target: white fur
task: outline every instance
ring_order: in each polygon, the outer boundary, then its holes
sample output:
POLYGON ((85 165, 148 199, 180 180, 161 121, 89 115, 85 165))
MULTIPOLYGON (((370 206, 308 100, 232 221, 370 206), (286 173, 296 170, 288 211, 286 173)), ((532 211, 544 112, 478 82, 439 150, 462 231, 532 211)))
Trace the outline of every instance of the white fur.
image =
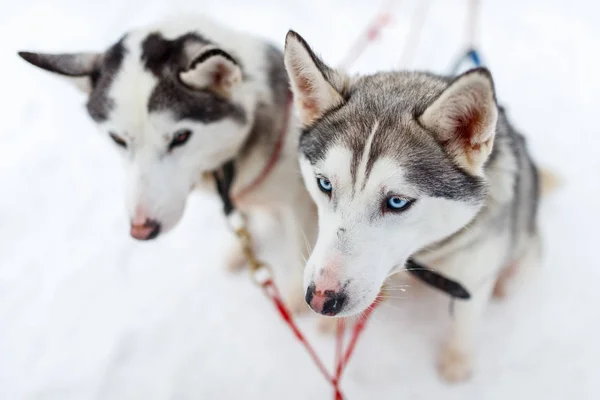
MULTIPOLYGON (((114 101, 108 120, 99 125, 100 131, 122 156, 127 178, 126 202, 130 221, 140 223, 148 219, 160 222, 163 233, 174 227, 182 216, 189 193, 195 188, 203 188, 215 194, 214 182, 205 175, 237 155, 254 123, 254 111, 258 103, 273 104, 273 99, 265 56, 267 44, 260 39, 222 27, 201 16, 187 16, 168 20, 130 32, 125 39, 126 53, 119 70, 112 82, 109 95, 114 101), (246 111, 246 123, 242 125, 230 120, 207 124, 189 120, 177 121, 169 110, 148 113, 148 100, 157 83, 157 78, 140 63, 142 41, 151 33, 158 32, 166 39, 173 39, 194 30, 227 52, 243 66, 244 72, 250 79, 242 81, 239 69, 223 58, 215 56, 215 61, 225 63, 231 73, 226 95, 246 111), (168 144, 179 129, 187 129, 193 132, 186 144, 168 151, 168 144), (116 134, 127 143, 127 149, 118 146, 109 139, 109 133, 116 134)), ((294 259, 285 267, 291 267, 293 280, 287 295, 292 305, 298 310, 303 298, 301 283, 302 266, 313 244, 316 231, 316 210, 302 183, 297 164, 297 147, 300 125, 290 110, 288 120, 284 120, 284 115, 273 115, 274 121, 280 121, 284 142, 279 158, 263 182, 241 198, 235 194, 257 179, 265 167, 273 149, 260 144, 249 148, 247 154, 237 158, 237 170, 232 192, 238 210, 253 219, 256 210, 266 211, 281 221, 285 230, 290 236, 294 259)), ((205 87, 212 64, 206 63, 184 73, 181 77, 191 88, 205 87)), ((239 265, 244 262, 238 242, 228 256, 230 263, 239 265)), ((192 46, 186 49, 191 60, 209 49, 205 46, 192 46)), ((237 213, 230 218, 233 228, 239 228, 242 221, 237 213)), ((255 248, 261 248, 261 242, 254 240, 255 248)), ((96 59, 100 54, 92 54, 88 60, 96 59)), ((80 84, 82 78, 70 78, 80 84)))
MULTIPOLYGON (((479 206, 445 199, 424 196, 406 181, 402 168, 393 159, 381 158, 376 161, 363 189, 361 183, 354 191, 350 174, 351 155, 349 150, 339 146, 332 146, 323 162, 314 167, 304 158, 300 160, 301 168, 307 187, 318 207, 319 213, 319 235, 313 252, 307 263, 304 280, 305 288, 324 272, 327 275, 335 275, 342 285, 349 282, 345 289, 348 298, 347 305, 338 316, 347 316, 361 312, 374 301, 386 278, 404 265, 408 257, 425 246, 450 235, 468 223, 479 210, 479 206), (381 212, 381 188, 386 192, 417 199, 416 203, 404 213, 381 212), (332 199, 319 190, 315 176, 324 176, 333 183, 332 199), (341 268, 334 265, 335 271, 327 271, 330 259, 341 259, 341 268), (345 229, 345 233, 337 234, 340 228, 345 229), (337 211, 334 210, 333 202, 337 202, 337 211)), ((365 176, 366 163, 361 163, 357 176, 365 176)))
MULTIPOLYGON (((438 141, 459 166, 472 174, 481 176, 491 185, 486 198, 478 202, 431 197, 422 192, 405 178, 405 169, 394 159, 381 157, 375 161, 369 176, 366 171, 372 141, 377 133, 377 123, 372 127, 362 153, 354 181, 351 175, 351 162, 355 155, 341 144, 330 143, 326 154, 313 165, 301 154, 300 159, 301 170, 306 185, 318 208, 319 231, 314 250, 305 267, 304 287, 313 287, 316 293, 337 292, 344 301, 336 316, 348 316, 362 312, 374 301, 387 277, 404 267, 408 257, 413 257, 419 262, 463 284, 472 296, 468 301, 456 300, 453 324, 440 356, 439 367, 441 375, 449 381, 465 380, 471 373, 476 329, 481 314, 494 287, 497 295, 503 295, 512 269, 518 264, 535 264, 539 253, 535 237, 528 243, 521 244, 515 259, 507 259, 512 238, 509 229, 493 231, 484 223, 472 223, 479 215, 484 219, 508 204, 514 195, 514 177, 505 170, 485 176, 483 167, 492 150, 498 116, 492 81, 487 71, 479 69, 462 75, 449 85, 420 118, 420 122, 437 136, 438 141), (384 211, 383 203, 391 196, 416 199, 412 206, 398 213, 384 211), (317 182, 317 178, 325 178, 332 183, 332 192, 322 193, 317 182), (506 274, 500 272, 511 265, 506 274), (447 243, 441 240, 452 237, 447 243)), ((328 90, 327 81, 296 34, 288 34, 286 62, 293 83, 308 81, 312 84, 294 89, 300 111, 308 105, 302 100, 313 95, 324 105, 333 98, 328 90)), ((502 165, 518 165, 513 159, 496 159, 502 165)), ((498 157, 515 157, 509 153, 499 153, 498 157)), ((336 76, 340 72, 328 71, 328 75, 336 76)))
MULTIPOLYGON (((199 183, 203 172, 215 169, 238 152, 251 127, 253 111, 258 96, 269 92, 260 85, 266 83, 264 79, 241 84, 238 73, 232 73, 230 92, 232 100, 243 105, 247 112, 248 120, 245 126, 229 120, 208 124, 190 120, 177 121, 168 111, 148 113, 148 100, 158 80, 140 61, 142 40, 151 32, 157 30, 167 38, 174 38, 190 30, 188 18, 180 22, 168 21, 161 25, 139 30, 129 34, 126 40, 127 53, 110 89, 110 95, 116 102, 108 120, 99 126, 108 138, 108 132, 115 133, 127 141, 128 149, 118 149, 123 153, 128 182, 127 207, 131 220, 141 220, 145 218, 158 221, 163 233, 174 227, 183 214, 187 197, 191 189, 199 183), (167 151, 172 135, 180 129, 189 129, 194 133, 184 146, 167 151)), ((257 53, 261 52, 263 43, 232 32, 228 33, 212 24, 196 20, 193 25, 202 27, 202 33, 208 37, 227 38, 227 52, 247 54, 251 48, 257 53)), ((191 71, 186 77, 197 86, 202 86, 200 80, 210 66, 204 65, 191 71)), ((251 74, 253 68, 260 69, 263 64, 253 55, 249 60, 244 60, 244 64, 251 74)))

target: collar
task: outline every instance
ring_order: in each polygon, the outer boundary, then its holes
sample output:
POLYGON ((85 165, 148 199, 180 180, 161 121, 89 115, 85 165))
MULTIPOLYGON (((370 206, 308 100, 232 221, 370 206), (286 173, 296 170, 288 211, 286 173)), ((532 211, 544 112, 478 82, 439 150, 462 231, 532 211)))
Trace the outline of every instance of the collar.
POLYGON ((427 284, 443 292, 456 299, 466 300, 470 299, 471 296, 469 292, 463 285, 456 281, 452 280, 437 272, 415 261, 411 258, 407 262, 405 267, 407 271, 414 275, 417 278, 427 284))

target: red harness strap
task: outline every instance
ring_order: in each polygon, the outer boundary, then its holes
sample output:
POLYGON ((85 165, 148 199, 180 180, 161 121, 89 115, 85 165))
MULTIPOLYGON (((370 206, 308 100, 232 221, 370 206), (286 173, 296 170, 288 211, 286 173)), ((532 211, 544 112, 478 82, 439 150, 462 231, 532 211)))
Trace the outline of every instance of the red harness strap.
POLYGON ((344 352, 343 345, 343 341, 345 330, 345 322, 341 319, 338 320, 336 340, 335 376, 331 375, 319 357, 314 349, 307 340, 295 322, 290 311, 284 303, 276 286, 271 278, 262 282, 261 286, 266 294, 273 302, 277 310, 284 321, 287 324, 304 347, 313 361, 327 381, 331 384, 334 390, 334 400, 343 400, 344 398, 340 388, 340 382, 345 366, 347 365, 354 350, 359 337, 366 325, 368 319, 378 302, 376 301, 372 306, 368 308, 363 317, 354 327, 350 341, 344 352))

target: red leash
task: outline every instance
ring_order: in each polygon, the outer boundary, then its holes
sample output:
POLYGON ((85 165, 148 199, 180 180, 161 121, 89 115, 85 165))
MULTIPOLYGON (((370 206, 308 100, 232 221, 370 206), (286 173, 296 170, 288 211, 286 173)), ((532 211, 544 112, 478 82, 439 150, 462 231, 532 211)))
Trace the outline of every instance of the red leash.
POLYGON ((355 41, 340 64, 340 68, 346 69, 349 68, 364 51, 370 43, 374 42, 380 35, 383 28, 391 23, 393 10, 398 2, 398 0, 386 0, 380 10, 355 40, 355 41))
MULTIPOLYGON (((242 242, 245 254, 251 265, 254 280, 263 290, 266 296, 270 298, 281 317, 303 346, 323 376, 334 387, 334 400, 344 400, 343 395, 339 386, 343 371, 353 352, 358 338, 364 329, 368 318, 373 311, 374 305, 366 311, 363 318, 354 327, 348 347, 344 351, 343 346, 345 327, 343 319, 338 320, 336 339, 335 375, 330 374, 327 368, 303 334, 294 320, 292 314, 283 301, 279 291, 271 276, 270 270, 256 259, 252 246, 249 232, 244 227, 243 218, 237 213, 230 210, 228 216, 231 225, 242 242), (263 279, 257 279, 260 271, 268 273, 263 279)), ((252 182, 235 194, 234 198, 239 199, 256 188, 264 181, 275 165, 280 156, 284 144, 291 111, 292 95, 288 91, 287 106, 282 125, 277 142, 270 158, 261 172, 252 182)))
POLYGON ((313 361, 327 381, 331 384, 334 390, 334 400, 343 400, 344 398, 340 388, 340 382, 342 374, 352 355, 359 337, 363 331, 370 316, 378 302, 376 301, 372 306, 368 308, 363 317, 354 327, 350 341, 344 352, 343 345, 343 341, 345 330, 345 324, 343 319, 338 320, 336 339, 335 375, 331 375, 319 357, 314 349, 307 340, 295 322, 290 311, 284 303, 277 288, 270 276, 260 284, 265 293, 273 302, 277 310, 284 321, 289 327, 304 347, 313 361))

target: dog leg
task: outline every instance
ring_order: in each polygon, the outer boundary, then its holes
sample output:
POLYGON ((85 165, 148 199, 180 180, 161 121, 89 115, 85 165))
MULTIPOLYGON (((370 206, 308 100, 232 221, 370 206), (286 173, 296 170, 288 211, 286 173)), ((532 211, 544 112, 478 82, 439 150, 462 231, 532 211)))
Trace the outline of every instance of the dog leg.
POLYGON ((508 245, 507 237, 498 237, 494 239, 489 239, 465 251, 459 252, 437 263, 432 264, 432 267, 463 284, 471 294, 471 298, 467 300, 454 300, 452 322, 449 334, 442 348, 438 366, 439 373, 447 382, 455 382, 467 380, 472 374, 478 324, 481 316, 490 298, 498 271, 503 262, 503 256, 508 245))
POLYGON ((456 300, 454 307, 454 312, 451 330, 448 338, 443 346, 438 366, 439 372, 444 379, 449 382, 457 382, 467 380, 472 375, 473 365, 474 351, 476 339, 477 325, 481 315, 489 299, 494 281, 490 280, 479 287, 476 292, 473 292, 470 299, 466 301, 456 300))
POLYGON ((501 271, 496 281, 493 292, 494 297, 500 299, 505 298, 515 285, 526 278, 525 275, 531 272, 539 265, 541 254, 541 237, 537 234, 531 238, 530 243, 526 248, 524 254, 515 262, 508 267, 501 271))
POLYGON ((239 272, 247 265, 247 261, 243 253, 241 245, 236 237, 228 247, 226 251, 226 266, 227 270, 233 273, 239 272))
POLYGON ((317 326, 318 332, 324 335, 330 335, 335 333, 337 328, 338 320, 337 318, 327 317, 318 315, 318 322, 317 326))

